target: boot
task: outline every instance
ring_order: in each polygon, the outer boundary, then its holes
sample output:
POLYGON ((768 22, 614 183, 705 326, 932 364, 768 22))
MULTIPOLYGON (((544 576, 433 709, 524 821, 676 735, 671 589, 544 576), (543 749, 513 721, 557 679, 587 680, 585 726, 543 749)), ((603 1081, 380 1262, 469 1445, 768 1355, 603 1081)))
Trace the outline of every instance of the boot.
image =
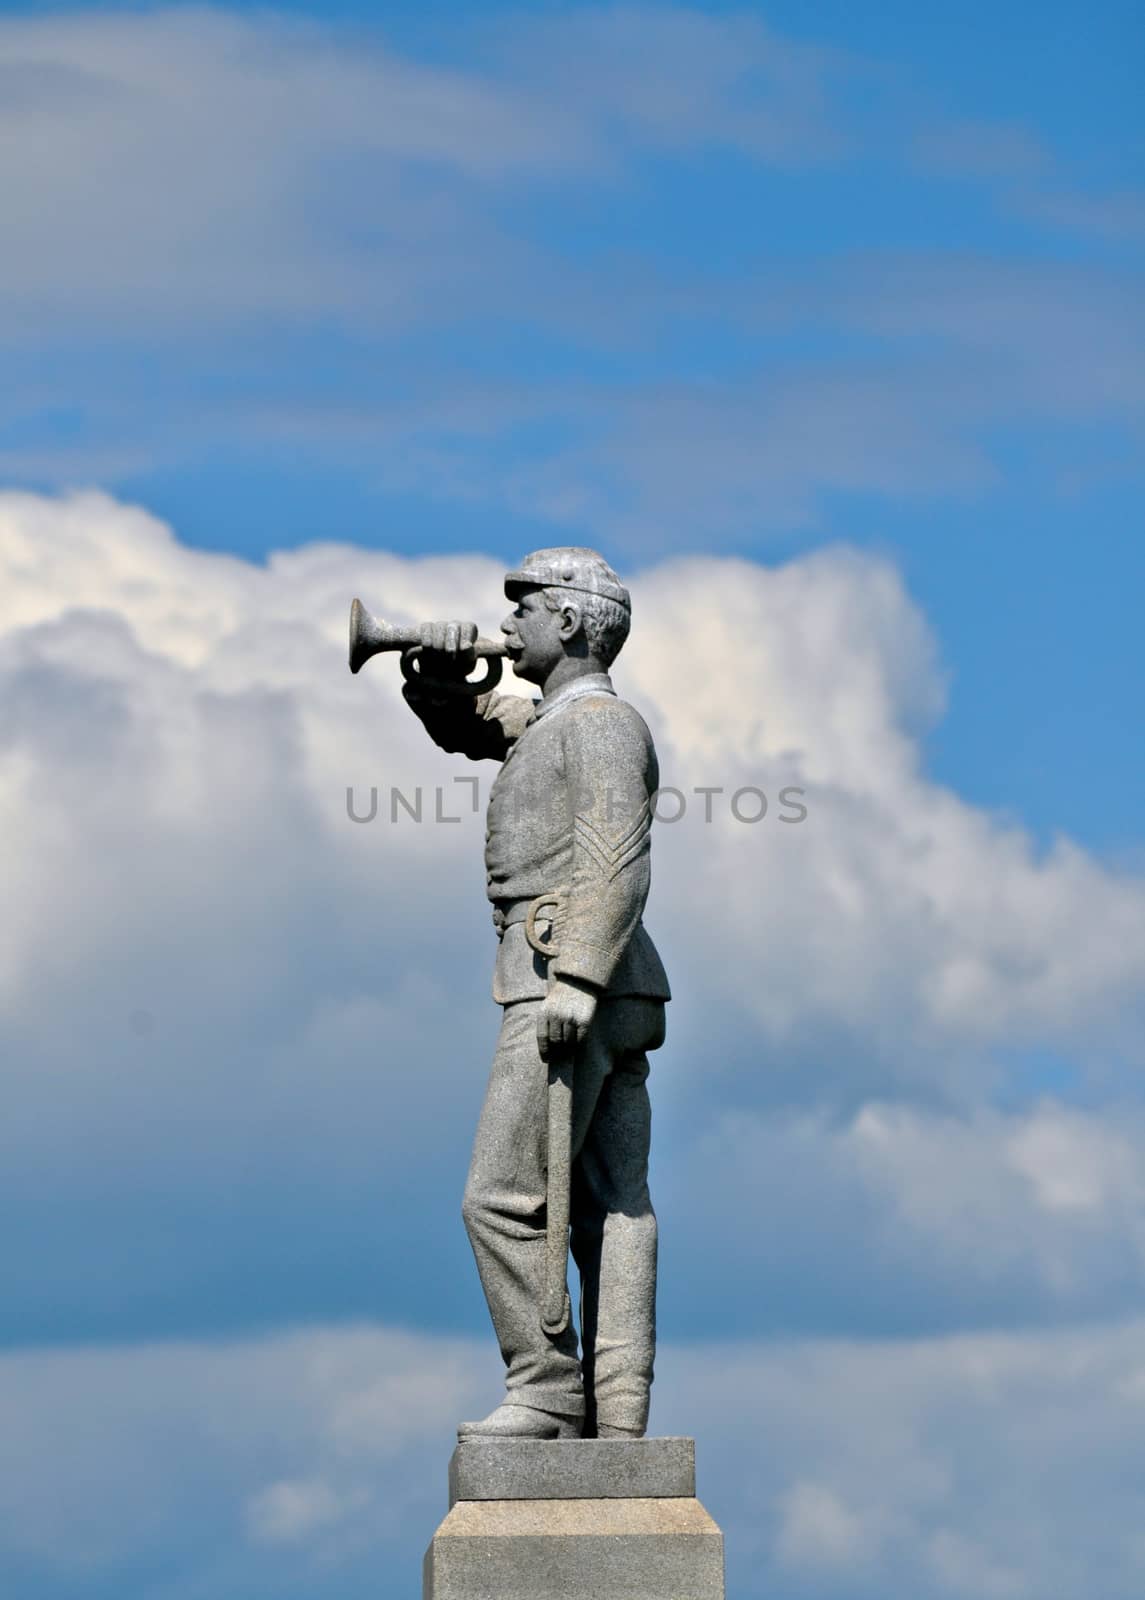
POLYGON ((544 1411, 530 1406, 506 1402, 481 1421, 461 1423, 458 1428, 458 1439, 473 1437, 489 1437, 547 1439, 575 1439, 581 1436, 582 1418, 544 1411))

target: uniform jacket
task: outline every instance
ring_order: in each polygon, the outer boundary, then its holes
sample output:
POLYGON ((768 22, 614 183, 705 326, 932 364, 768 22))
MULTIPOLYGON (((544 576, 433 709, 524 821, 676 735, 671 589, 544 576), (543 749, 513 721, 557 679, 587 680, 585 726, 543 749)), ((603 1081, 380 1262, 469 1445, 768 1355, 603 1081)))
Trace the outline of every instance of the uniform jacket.
POLYGON ((540 702, 494 692, 470 700, 456 697, 439 706, 420 694, 407 697, 435 741, 447 750, 503 763, 489 795, 486 840, 487 891, 499 923, 501 911, 542 894, 561 894, 548 934, 556 955, 545 961, 527 943, 523 920, 503 927, 494 978, 494 998, 501 1004, 544 996, 549 974, 584 980, 611 994, 669 999, 670 991, 661 961, 641 921, 650 883, 651 802, 658 784, 658 765, 649 729, 635 709, 616 696, 607 673, 582 676, 540 702))

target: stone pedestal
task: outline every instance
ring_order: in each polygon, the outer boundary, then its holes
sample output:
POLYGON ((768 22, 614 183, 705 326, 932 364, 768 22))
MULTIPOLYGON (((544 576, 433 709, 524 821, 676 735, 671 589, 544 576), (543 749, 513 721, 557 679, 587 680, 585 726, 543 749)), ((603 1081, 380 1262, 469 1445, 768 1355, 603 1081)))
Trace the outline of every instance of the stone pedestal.
POLYGON ((458 1444, 449 1468, 450 1509, 426 1553, 422 1600, 673 1600, 725 1600, 722 1533, 695 1496, 694 1442, 690 1439, 550 1441, 472 1438, 458 1444))

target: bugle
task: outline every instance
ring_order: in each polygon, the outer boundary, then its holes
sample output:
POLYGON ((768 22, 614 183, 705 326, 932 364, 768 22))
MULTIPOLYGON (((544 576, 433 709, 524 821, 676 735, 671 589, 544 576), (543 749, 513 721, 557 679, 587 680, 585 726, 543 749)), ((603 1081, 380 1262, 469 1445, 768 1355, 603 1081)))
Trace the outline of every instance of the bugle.
POLYGON ((380 652, 399 651, 402 674, 411 682, 423 682, 443 691, 476 695, 487 692, 499 682, 506 650, 503 642, 480 637, 473 643, 472 654, 485 662, 485 675, 474 682, 459 675, 447 678, 427 677, 418 663, 422 658, 422 630, 420 626, 395 626, 373 616, 356 597, 351 605, 349 631, 349 666, 352 673, 358 673, 368 659, 380 652))

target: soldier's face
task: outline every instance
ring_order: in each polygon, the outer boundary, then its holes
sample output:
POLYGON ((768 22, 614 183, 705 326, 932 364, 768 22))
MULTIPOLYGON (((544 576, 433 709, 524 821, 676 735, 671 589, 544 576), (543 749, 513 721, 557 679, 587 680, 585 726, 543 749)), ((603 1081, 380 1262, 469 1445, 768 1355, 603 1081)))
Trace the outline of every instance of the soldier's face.
POLYGON ((505 635, 507 652, 518 675, 531 682, 542 683, 566 652, 562 637, 563 621, 562 612, 550 610, 540 588, 524 590, 518 595, 513 609, 501 624, 501 631, 505 635))

